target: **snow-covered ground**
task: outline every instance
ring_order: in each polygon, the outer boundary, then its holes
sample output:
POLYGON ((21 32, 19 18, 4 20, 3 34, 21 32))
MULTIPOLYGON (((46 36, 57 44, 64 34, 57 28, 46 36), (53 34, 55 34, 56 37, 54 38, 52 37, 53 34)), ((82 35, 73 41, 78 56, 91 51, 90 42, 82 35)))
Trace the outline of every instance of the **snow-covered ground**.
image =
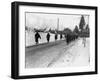
POLYGON ((50 68, 54 67, 52 68, 56 67, 59 68, 59 67, 80 66, 85 66, 89 65, 90 54, 89 50, 90 51, 89 49, 90 45, 90 41, 88 37, 86 40, 86 47, 84 47, 83 42, 82 44, 83 40, 84 39, 80 38, 67 45, 66 46, 66 42, 64 40, 58 41, 43 45, 35 47, 27 48, 26 49, 26 58, 25 56, 26 60, 25 59, 26 63, 26 68, 50 68))
POLYGON ((54 62, 49 66, 52 67, 63 67, 78 66, 85 66, 89 65, 90 61, 89 63, 90 59, 90 54, 89 49, 90 45, 89 38, 86 39, 86 44, 85 48, 82 42, 84 41, 83 40, 81 37, 71 48, 67 49, 67 47, 64 47, 64 51, 63 51, 61 56, 59 57, 58 55, 58 58, 54 60, 54 62))

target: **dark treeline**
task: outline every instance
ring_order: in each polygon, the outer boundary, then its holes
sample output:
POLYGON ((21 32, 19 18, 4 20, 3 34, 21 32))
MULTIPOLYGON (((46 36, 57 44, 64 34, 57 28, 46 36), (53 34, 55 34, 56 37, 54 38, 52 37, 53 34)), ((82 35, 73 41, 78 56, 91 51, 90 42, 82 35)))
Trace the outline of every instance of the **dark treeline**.
POLYGON ((85 20, 83 15, 82 14, 80 21, 79 26, 76 25, 73 31, 71 29, 67 28, 64 29, 63 33, 64 33, 67 44, 68 44, 72 41, 73 41, 79 37, 85 38, 90 36, 90 32, 89 25, 85 23, 85 20))

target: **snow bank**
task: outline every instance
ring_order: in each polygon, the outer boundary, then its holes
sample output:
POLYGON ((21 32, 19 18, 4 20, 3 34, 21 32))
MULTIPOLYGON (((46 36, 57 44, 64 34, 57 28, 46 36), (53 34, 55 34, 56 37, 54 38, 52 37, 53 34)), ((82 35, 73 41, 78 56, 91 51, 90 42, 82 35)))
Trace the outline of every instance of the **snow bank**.
MULTIPOLYGON (((25 34, 25 38, 26 42, 25 40, 26 47, 29 46, 35 45, 36 44, 35 41, 35 36, 34 38, 35 34, 34 32, 27 32, 27 30, 25 34)), ((41 39, 39 39, 39 43, 41 44, 42 43, 46 43, 47 41, 46 37, 47 33, 45 33, 39 32, 39 33, 41 37, 41 39)), ((50 33, 50 42, 51 42, 55 41, 55 37, 54 39, 55 35, 55 34, 50 33)), ((58 39, 56 40, 60 40, 60 35, 58 35, 58 39)))

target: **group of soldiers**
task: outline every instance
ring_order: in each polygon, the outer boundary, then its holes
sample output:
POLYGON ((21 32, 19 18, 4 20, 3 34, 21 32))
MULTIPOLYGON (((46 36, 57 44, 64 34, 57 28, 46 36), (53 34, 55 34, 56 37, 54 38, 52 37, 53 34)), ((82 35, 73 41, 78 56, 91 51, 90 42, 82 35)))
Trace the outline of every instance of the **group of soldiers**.
POLYGON ((72 41, 73 41, 78 38, 78 35, 72 34, 66 34, 65 37, 67 45, 68 44, 72 41))
MULTIPOLYGON (((41 39, 41 37, 38 31, 37 33, 36 31, 35 36, 35 41, 37 45, 39 42, 38 38, 39 39, 41 39)), ((49 44, 50 38, 50 33, 48 32, 46 36, 47 41, 49 44)), ((55 33, 55 42, 58 38, 58 35, 59 34, 55 33)), ((60 39, 62 39, 62 34, 60 34, 60 39)))
MULTIPOLYGON (((78 35, 74 34, 65 34, 66 43, 68 44, 78 38, 78 35)), ((35 36, 35 41, 37 45, 39 42, 38 38, 39 39, 41 39, 41 37, 38 31, 37 33, 36 31, 35 36)), ((49 44, 50 38, 50 33, 48 32, 46 36, 47 41, 49 44)), ((82 42, 84 45, 85 48, 86 44, 86 38, 83 38, 83 42, 82 42)), ((56 42, 57 38, 58 40, 58 35, 59 34, 55 33, 55 38, 54 36, 56 42)), ((60 35, 60 39, 64 38, 63 37, 61 33, 60 35)))
MULTIPOLYGON (((66 34, 65 37, 67 45, 72 41, 76 40, 79 36, 76 34, 66 34)), ((86 46, 86 37, 81 37, 83 38, 82 43, 84 46, 85 48, 86 46)))

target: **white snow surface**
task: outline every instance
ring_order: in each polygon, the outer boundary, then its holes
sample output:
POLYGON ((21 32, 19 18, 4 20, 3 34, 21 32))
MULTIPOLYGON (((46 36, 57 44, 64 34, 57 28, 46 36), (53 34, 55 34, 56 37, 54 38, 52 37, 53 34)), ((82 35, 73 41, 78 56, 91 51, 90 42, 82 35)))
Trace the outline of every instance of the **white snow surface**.
POLYGON ((68 67, 75 67, 84 66, 88 66, 90 64, 89 60, 90 62, 89 58, 90 60, 90 51, 89 46, 90 48, 90 42, 89 38, 86 38, 86 44, 85 48, 83 44, 82 41, 83 43, 83 38, 78 38, 78 39, 74 41, 68 45, 66 45, 66 42, 62 41, 58 41, 58 43, 56 42, 59 45, 56 45, 54 44, 55 42, 53 44, 51 42, 50 45, 52 44, 53 46, 50 46, 49 49, 47 44, 46 48, 41 49, 35 52, 33 49, 35 47, 33 47, 26 52, 26 68, 53 68, 68 67))
POLYGON ((86 39, 86 44, 85 48, 82 42, 84 41, 83 40, 81 37, 73 46, 68 49, 69 48, 64 47, 64 50, 61 52, 63 52, 61 56, 60 55, 59 59, 55 60, 50 66, 51 67, 65 67, 76 66, 74 67, 79 66, 85 66, 89 65, 90 61, 89 63, 90 59, 90 55, 89 50, 90 52, 89 45, 90 47, 89 43, 90 45, 89 38, 86 39))

